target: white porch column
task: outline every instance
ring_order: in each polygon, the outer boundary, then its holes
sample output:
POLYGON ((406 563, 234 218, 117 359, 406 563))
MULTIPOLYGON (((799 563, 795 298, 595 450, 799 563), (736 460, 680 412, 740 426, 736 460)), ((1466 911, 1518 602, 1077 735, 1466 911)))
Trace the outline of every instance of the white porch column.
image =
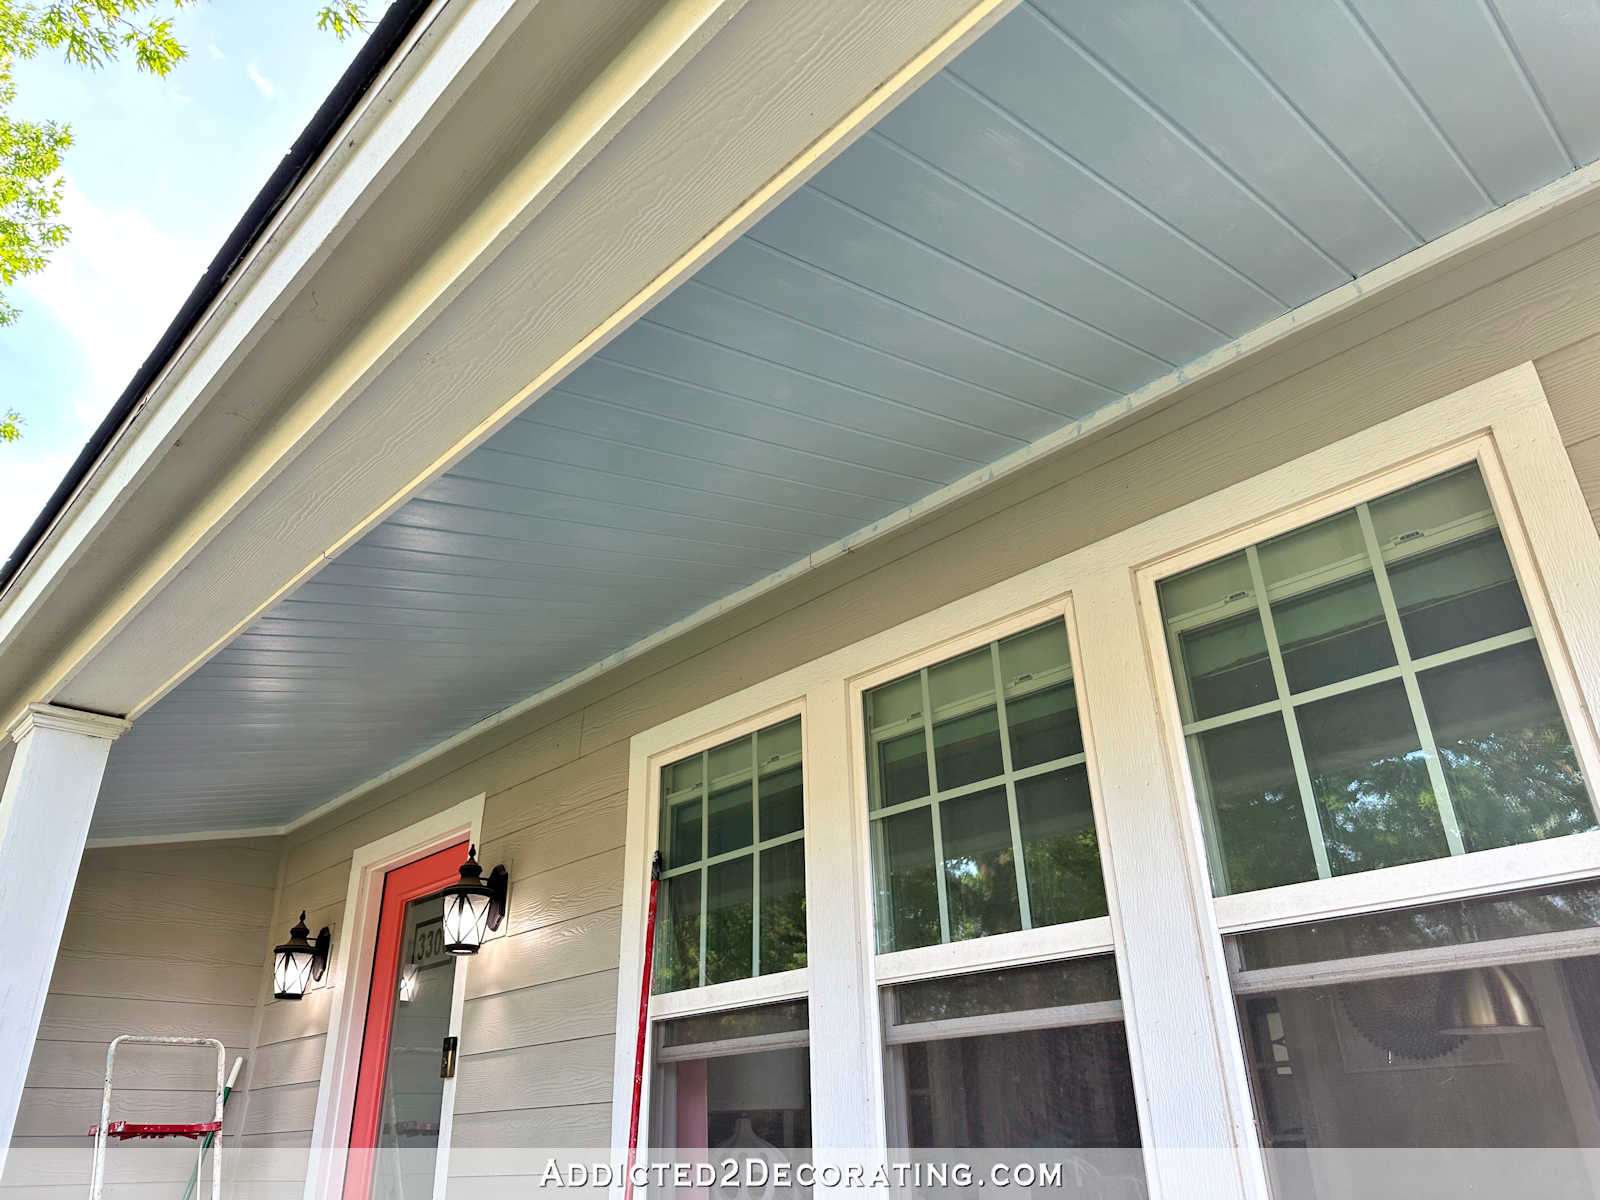
POLYGON ((0 804, 0 928, 7 930, 4 953, 0 953, 0 1171, 3 1165, 72 894, 111 743, 130 726, 126 720, 34 703, 9 731, 16 745, 0 804))
POLYGON ((1159 696, 1146 651, 1133 575, 1118 567, 1073 589, 1079 647, 1078 666, 1104 800, 1105 841, 1101 852, 1114 882, 1111 903, 1132 1064, 1137 1082, 1152 1200, 1263 1200, 1268 1191, 1255 1142, 1242 1046, 1236 1034, 1225 962, 1201 862, 1190 853, 1182 828, 1186 803, 1175 791, 1159 715, 1159 696))

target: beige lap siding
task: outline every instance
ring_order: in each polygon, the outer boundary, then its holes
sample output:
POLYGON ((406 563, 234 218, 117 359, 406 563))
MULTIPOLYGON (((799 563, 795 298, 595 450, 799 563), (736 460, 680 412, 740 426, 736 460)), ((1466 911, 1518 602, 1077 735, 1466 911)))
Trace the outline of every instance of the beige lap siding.
MULTIPOLYGON (((106 1050, 111 1039, 123 1033, 218 1037, 229 1047, 229 1060, 249 1053, 263 989, 261 966, 280 861, 280 838, 89 850, 82 861, 14 1133, 13 1148, 0 1196, 86 1194, 91 1143, 84 1133, 99 1116, 106 1050)), ((213 1051, 131 1046, 119 1051, 112 1118, 186 1122, 211 1118, 215 1069, 213 1051)), ((119 1155, 115 1179, 143 1178, 154 1189, 179 1195, 193 1160, 186 1155, 159 1154, 133 1160, 119 1155)))

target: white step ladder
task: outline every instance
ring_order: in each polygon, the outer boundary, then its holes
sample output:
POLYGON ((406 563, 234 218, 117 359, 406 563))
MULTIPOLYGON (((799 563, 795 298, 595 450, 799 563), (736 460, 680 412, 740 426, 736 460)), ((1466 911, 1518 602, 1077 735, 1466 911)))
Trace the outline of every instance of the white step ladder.
MULTIPOLYGON (((106 1150, 110 1138, 118 1139, 186 1137, 199 1140, 196 1170, 196 1180, 202 1172, 205 1151, 208 1144, 212 1147, 212 1200, 221 1200, 222 1121, 226 1089, 231 1088, 233 1078, 225 1079, 226 1051, 221 1041, 213 1038, 161 1036, 122 1035, 112 1040, 108 1048, 100 1121, 87 1132, 96 1138, 91 1186, 91 1200, 103 1200, 106 1150), (115 1057, 118 1047, 124 1043, 173 1046, 214 1046, 217 1054, 215 1106, 213 1120, 194 1123, 144 1123, 126 1120, 111 1121, 110 1117, 115 1057)), ((240 1067, 236 1061, 233 1073, 240 1067)))

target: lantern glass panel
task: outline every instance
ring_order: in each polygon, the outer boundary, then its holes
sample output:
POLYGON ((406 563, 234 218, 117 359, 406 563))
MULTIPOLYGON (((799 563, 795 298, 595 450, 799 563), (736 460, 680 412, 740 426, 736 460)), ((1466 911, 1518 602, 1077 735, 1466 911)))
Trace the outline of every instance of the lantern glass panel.
POLYGON ((446 896, 443 925, 446 948, 450 953, 461 954, 476 953, 487 935, 491 897, 487 894, 452 894, 446 896))
POLYGON ((313 950, 309 946, 303 949, 279 950, 275 956, 274 977, 275 996, 279 999, 301 998, 309 986, 314 956, 313 950))

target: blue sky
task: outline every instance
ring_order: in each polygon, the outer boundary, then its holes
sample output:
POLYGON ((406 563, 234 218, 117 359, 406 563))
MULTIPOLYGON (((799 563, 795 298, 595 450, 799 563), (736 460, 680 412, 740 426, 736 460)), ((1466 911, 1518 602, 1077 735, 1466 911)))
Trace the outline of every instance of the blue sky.
MULTIPOLYGON (((315 15, 323 0, 212 0, 175 14, 175 31, 189 57, 164 81, 141 74, 127 63, 92 73, 45 56, 18 67, 16 115, 69 121, 76 141, 65 158, 67 220, 73 239, 43 273, 6 289, 23 316, 0 332, 0 408, 17 407, 25 416, 23 441, 0 448, 0 559, 11 551, 93 429, 155 343, 208 262, 359 46, 316 29, 315 15)), ((385 5, 368 4, 374 19, 385 5)))

